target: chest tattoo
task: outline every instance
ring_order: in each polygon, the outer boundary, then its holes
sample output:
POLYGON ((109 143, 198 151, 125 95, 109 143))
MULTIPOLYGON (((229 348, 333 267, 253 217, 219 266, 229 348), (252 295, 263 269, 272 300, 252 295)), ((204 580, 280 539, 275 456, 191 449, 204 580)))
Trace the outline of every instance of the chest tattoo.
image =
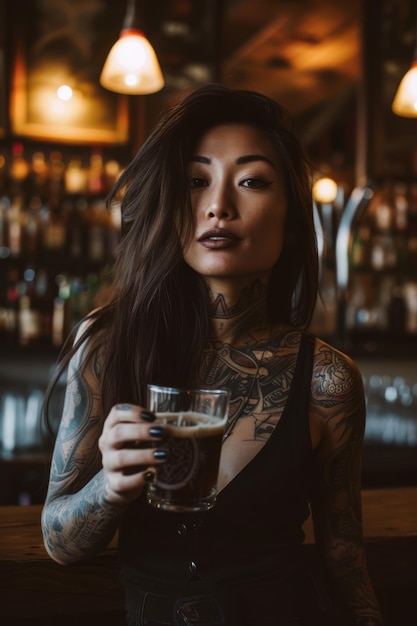
POLYGON ((206 345, 203 353, 200 374, 201 383, 211 388, 228 388, 231 392, 231 399, 228 422, 226 427, 225 438, 231 435, 238 422, 245 419, 250 423, 245 426, 245 437, 255 441, 266 441, 274 430, 282 414, 288 395, 294 372, 296 353, 292 350, 279 350, 279 340, 272 338, 263 343, 249 342, 239 347, 213 342, 206 345))

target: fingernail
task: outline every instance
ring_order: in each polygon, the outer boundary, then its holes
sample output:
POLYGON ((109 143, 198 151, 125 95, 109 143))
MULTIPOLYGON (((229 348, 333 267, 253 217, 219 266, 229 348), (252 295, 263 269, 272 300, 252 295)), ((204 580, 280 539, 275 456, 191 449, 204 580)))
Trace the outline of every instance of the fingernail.
POLYGON ((148 411, 142 411, 141 414, 141 418, 146 421, 151 422, 155 421, 156 417, 152 412, 148 411))
POLYGON ((158 449, 153 452, 154 459, 160 459, 158 460, 167 459, 168 457, 168 451, 164 449, 158 449))
POLYGON ((156 427, 151 427, 149 430, 149 434, 153 437, 162 437, 164 432, 164 431, 163 427, 159 426, 154 426, 156 427))
POLYGON ((146 483, 149 483, 154 481, 156 473, 157 472, 149 470, 144 473, 143 478, 146 483))
POLYGON ((117 410, 124 411, 129 411, 131 409, 131 405, 127 404, 117 404, 116 407, 117 410))

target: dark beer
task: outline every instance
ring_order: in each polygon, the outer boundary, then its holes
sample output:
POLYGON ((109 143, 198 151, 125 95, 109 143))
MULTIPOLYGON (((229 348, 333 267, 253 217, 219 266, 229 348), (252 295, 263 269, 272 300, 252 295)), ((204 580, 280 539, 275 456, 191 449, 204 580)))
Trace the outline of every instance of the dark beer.
POLYGON ((212 416, 193 412, 182 412, 178 413, 157 413, 158 423, 164 424, 164 438, 161 443, 161 447, 167 449, 169 454, 167 462, 162 465, 158 466, 155 482, 148 487, 148 502, 158 508, 176 511, 188 511, 210 509, 214 505, 216 494, 216 486, 218 474, 222 438, 225 426, 224 421, 212 416))

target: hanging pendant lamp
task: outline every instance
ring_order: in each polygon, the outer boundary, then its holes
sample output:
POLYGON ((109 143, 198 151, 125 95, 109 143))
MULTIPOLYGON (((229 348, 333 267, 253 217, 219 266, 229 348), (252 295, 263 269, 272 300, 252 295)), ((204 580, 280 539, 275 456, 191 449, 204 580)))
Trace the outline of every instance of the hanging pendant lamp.
POLYGON ((158 59, 152 46, 142 31, 135 27, 136 7, 136 0, 128 0, 125 18, 118 40, 111 49, 104 64, 100 77, 100 84, 107 89, 121 94, 149 94, 154 93, 162 89, 164 85, 164 80, 158 59))
POLYGON ((392 111, 399 116, 412 118, 417 117, 417 28, 416 30, 416 44, 414 52, 412 65, 401 81, 395 95, 392 105, 392 111))

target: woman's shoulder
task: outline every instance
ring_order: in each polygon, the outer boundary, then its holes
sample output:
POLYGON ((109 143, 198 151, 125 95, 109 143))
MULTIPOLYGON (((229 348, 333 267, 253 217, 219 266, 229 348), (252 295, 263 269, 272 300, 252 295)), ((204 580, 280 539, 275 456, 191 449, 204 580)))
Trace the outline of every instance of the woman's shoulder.
POLYGON ((114 323, 114 306, 99 306, 92 310, 79 321, 73 332, 74 344, 84 339, 91 339, 95 342, 97 337, 102 340, 107 336, 114 323))
POLYGON ((93 329, 95 320, 101 316, 102 312, 102 308, 96 308, 88 313, 85 317, 81 319, 75 328, 75 332, 74 343, 75 344, 81 339, 85 336, 89 335, 91 330, 93 329))
POLYGON ((346 414, 347 406, 350 412, 362 411, 364 407, 364 396, 361 372, 353 359, 342 351, 323 340, 315 338, 314 356, 311 385, 313 404, 318 412, 324 417, 346 414))
POLYGON ((313 345, 314 362, 313 363, 313 373, 327 377, 337 372, 348 370, 356 377, 360 375, 359 369, 353 359, 339 349, 311 333, 309 331, 290 326, 281 326, 274 328, 272 335, 272 343, 281 349, 292 350, 297 355, 303 340, 308 341, 313 345))
POLYGON ((361 378, 360 370, 354 360, 348 355, 339 349, 320 338, 314 337, 314 358, 313 373, 317 376, 322 376, 326 378, 333 378, 335 385, 339 379, 339 383, 343 385, 343 381, 347 382, 343 373, 347 374, 349 381, 354 379, 361 378))
POLYGON ((105 327, 100 321, 102 310, 97 308, 86 315, 77 325, 73 330, 71 342, 66 353, 70 368, 76 369, 89 367, 102 358, 103 353, 105 349, 107 332, 105 327))

